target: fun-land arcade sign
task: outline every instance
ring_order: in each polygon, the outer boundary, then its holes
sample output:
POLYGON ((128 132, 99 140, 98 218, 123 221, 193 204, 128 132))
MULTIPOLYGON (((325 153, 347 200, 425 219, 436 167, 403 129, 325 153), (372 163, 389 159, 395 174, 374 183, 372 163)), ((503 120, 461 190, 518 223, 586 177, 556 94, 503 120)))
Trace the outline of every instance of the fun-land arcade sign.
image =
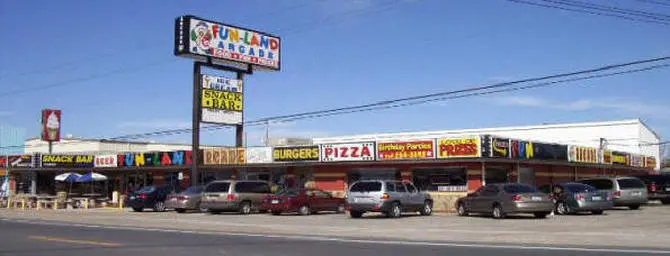
POLYGON ((205 60, 209 57, 231 64, 237 63, 254 65, 262 69, 275 70, 280 70, 280 38, 270 34, 211 21, 188 15, 177 17, 175 24, 175 41, 174 54, 178 56, 184 56, 198 60, 205 60))
MULTIPOLYGON (((235 126, 235 147, 244 147, 243 104, 242 86, 244 74, 252 74, 254 70, 267 71, 279 71, 281 66, 281 41, 279 37, 266 33, 207 20, 190 15, 185 15, 176 18, 174 25, 174 55, 195 59, 193 67, 192 150, 194 159, 199 159, 200 133, 200 122, 207 122, 235 126), (202 77, 201 69, 203 65, 215 69, 235 72, 237 76, 238 91, 234 91, 232 87, 230 89, 204 88, 201 80, 206 80, 208 76, 202 77)), ((199 179, 198 164, 193 161, 191 168, 192 185, 196 185, 199 179)), ((216 81, 229 79, 221 77, 214 77, 216 81)))

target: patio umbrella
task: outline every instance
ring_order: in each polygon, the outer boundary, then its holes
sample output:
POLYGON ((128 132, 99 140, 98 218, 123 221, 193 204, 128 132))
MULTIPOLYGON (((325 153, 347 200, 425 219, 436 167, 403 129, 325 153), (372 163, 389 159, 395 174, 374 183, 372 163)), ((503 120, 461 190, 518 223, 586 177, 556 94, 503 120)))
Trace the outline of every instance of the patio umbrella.
POLYGON ((69 183, 68 195, 67 196, 71 193, 72 183, 76 182, 82 175, 76 173, 68 172, 69 173, 65 173, 55 176, 55 178, 54 178, 56 181, 67 182, 69 183))
MULTIPOLYGON (((78 178, 77 181, 78 182, 83 182, 81 183, 89 182, 102 181, 106 181, 107 179, 107 177, 103 175, 98 173, 91 172, 86 174, 85 174, 78 178)), ((93 187, 91 184, 91 190, 93 193, 93 187)))
POLYGON ((76 181, 79 182, 86 182, 99 181, 103 181, 107 180, 107 177, 103 175, 98 173, 91 172, 80 176, 76 181))

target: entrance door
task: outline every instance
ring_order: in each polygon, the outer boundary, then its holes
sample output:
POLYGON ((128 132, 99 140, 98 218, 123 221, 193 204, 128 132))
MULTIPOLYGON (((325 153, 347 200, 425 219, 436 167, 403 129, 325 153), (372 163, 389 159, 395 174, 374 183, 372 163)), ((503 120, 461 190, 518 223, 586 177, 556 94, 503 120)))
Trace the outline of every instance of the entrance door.
POLYGON ((534 169, 532 168, 519 168, 518 181, 519 183, 526 184, 533 186, 535 186, 535 182, 536 178, 534 169))

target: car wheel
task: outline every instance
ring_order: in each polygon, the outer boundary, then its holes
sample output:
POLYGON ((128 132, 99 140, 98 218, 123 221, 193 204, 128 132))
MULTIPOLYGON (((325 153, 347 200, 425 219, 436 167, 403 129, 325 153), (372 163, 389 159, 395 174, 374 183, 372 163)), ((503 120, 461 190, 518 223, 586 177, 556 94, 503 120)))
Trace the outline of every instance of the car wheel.
POLYGON ((501 219, 505 218, 505 214, 502 208, 499 204, 496 204, 493 206, 492 213, 493 218, 497 219, 501 219))
POLYGON ((391 218, 396 218, 400 217, 402 213, 400 205, 398 202, 394 202, 391 207, 387 213, 387 216, 391 218))
POLYGON ((153 208, 155 212, 162 212, 166 210, 164 202, 160 201, 159 201, 155 203, 153 208))
POLYGON ((277 215, 281 215, 281 212, 279 211, 272 211, 271 214, 277 216, 277 215))
POLYGON ((550 213, 551 212, 538 212, 534 213, 535 218, 537 218, 542 219, 547 217, 550 213))
POLYGON ((602 210, 593 210, 592 213, 594 215, 602 215, 604 211, 602 210))
POLYGON ((426 200, 423 205, 423 207, 421 211, 420 212, 421 215, 426 216, 431 215, 432 213, 432 203, 430 201, 426 200))
POLYGON ((205 213, 209 211, 209 209, 202 207, 200 204, 196 207, 200 212, 205 213))
POLYGON ((351 218, 358 218, 362 217, 362 216, 364 213, 365 212, 357 211, 350 211, 350 214, 351 218))
POLYGON ((640 207, 640 205, 631 205, 628 207, 632 210, 638 210, 640 207))
POLYGON ((345 212, 345 205, 343 204, 339 204, 336 209, 336 213, 340 213, 340 214, 345 212))
POLYGON ((468 216, 468 213, 466 209, 465 210, 465 206, 464 203, 459 203, 457 207, 457 214, 460 216, 468 216))
POLYGON ((143 208, 135 207, 137 208, 132 208, 134 212, 142 212, 143 210, 143 208))
POLYGON ((186 211, 187 210, 182 208, 178 208, 174 210, 178 213, 185 213, 186 211))
POLYGON ((242 202, 240 206, 240 213, 243 214, 250 214, 251 212, 251 204, 248 202, 242 202))
POLYGON ((662 202, 661 203, 665 205, 666 205, 670 204, 670 199, 664 199, 660 201, 662 202))
POLYGON ((559 202, 556 207, 556 212, 560 215, 566 215, 571 213, 571 209, 569 207, 567 203, 563 202, 559 202))
POLYGON ((301 215, 309 215, 311 212, 309 206, 305 205, 302 206, 298 209, 298 213, 301 215))

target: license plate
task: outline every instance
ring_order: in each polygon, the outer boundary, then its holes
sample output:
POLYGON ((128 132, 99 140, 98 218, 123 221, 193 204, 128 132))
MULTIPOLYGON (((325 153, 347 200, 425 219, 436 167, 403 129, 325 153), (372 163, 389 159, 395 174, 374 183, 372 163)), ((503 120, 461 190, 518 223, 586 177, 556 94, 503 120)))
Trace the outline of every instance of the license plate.
POLYGON ((537 196, 533 196, 531 199, 534 201, 538 201, 542 200, 542 197, 537 196))
POLYGON ((641 196, 642 193, 640 192, 632 192, 631 194, 634 196, 641 196))
POLYGON ((593 196, 592 199, 594 201, 598 201, 602 200, 602 197, 598 196, 593 196))
POLYGON ((131 197, 128 199, 133 200, 135 199, 135 196, 129 196, 131 197))
POLYGON ((665 190, 665 191, 669 191, 670 193, 670 187, 666 187, 665 190))
POLYGON ((273 204, 277 204, 280 202, 277 200, 272 200, 271 203, 273 204))
POLYGON ((354 200, 352 200, 356 203, 359 202, 359 198, 354 198, 354 200))

